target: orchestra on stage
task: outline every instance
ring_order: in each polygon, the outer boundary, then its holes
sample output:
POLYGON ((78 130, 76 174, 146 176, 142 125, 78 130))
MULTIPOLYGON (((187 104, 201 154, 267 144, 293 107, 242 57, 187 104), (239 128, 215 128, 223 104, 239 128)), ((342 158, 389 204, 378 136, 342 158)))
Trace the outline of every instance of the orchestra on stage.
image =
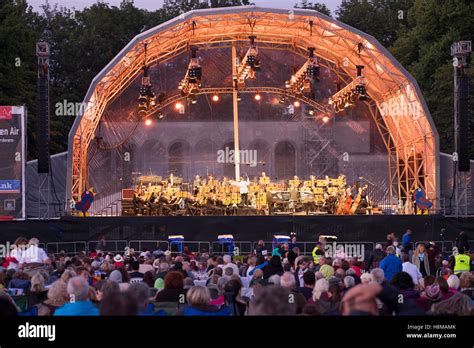
POLYGON ((353 185, 348 185, 344 175, 334 178, 327 177, 319 179, 312 175, 308 180, 302 180, 296 176, 288 181, 273 182, 263 171, 260 176, 251 182, 248 177, 242 177, 237 181, 224 177, 218 181, 212 174, 205 177, 196 176, 192 183, 185 183, 182 179, 171 174, 167 179, 159 176, 142 176, 137 179, 136 189, 122 191, 122 215, 151 216, 191 216, 214 215, 286 215, 290 214, 301 215, 335 214, 340 215, 367 214, 381 214, 381 210, 370 199, 367 193, 367 185, 363 186, 358 182, 353 185))

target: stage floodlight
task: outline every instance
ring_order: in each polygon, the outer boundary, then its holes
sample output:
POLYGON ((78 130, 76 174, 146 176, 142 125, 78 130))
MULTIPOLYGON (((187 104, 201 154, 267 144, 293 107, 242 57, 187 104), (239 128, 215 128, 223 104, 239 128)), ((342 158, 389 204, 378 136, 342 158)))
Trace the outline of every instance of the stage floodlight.
POLYGON ((254 97, 254 98, 256 101, 260 101, 262 97, 261 96, 261 95, 257 93, 254 97))
POLYGON ((295 108, 296 107, 300 107, 301 103, 297 100, 295 100, 293 104, 295 108))
POLYGON ((215 102, 218 102, 220 99, 219 95, 216 94, 212 96, 212 100, 215 102))
POLYGON ((151 126, 152 124, 152 120, 148 118, 145 120, 145 125, 147 126, 151 126))

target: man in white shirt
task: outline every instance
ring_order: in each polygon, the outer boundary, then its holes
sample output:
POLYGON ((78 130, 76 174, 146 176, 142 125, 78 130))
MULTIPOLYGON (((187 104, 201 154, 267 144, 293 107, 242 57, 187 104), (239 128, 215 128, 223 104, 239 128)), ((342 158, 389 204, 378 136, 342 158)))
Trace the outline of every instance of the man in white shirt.
POLYGON ((39 247, 39 240, 36 238, 31 238, 29 241, 29 246, 23 253, 20 261, 20 265, 31 264, 43 264, 50 265, 50 260, 44 249, 39 247))
POLYGON ((247 205, 248 205, 248 195, 249 189, 248 187, 250 184, 248 177, 247 176, 247 180, 244 180, 243 177, 241 177, 239 182, 238 183, 239 189, 241 196, 241 200, 242 204, 247 205))
POLYGON ((223 258, 224 263, 223 270, 225 273, 226 268, 232 268, 233 272, 233 275, 235 275, 239 276, 239 269, 237 265, 233 263, 232 264, 232 259, 230 255, 224 255, 223 258))
POLYGON ((408 254, 404 253, 402 257, 402 271, 408 273, 412 278, 413 282, 415 285, 419 285, 419 280, 423 277, 417 266, 410 262, 410 258, 408 254))

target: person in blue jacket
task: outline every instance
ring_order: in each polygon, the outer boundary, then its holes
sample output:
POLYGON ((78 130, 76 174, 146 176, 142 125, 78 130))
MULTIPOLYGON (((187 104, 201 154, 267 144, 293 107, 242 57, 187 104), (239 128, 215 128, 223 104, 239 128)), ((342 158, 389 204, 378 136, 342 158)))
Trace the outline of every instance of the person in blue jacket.
POLYGON ((395 255, 396 251, 395 247, 391 246, 388 246, 386 252, 387 252, 387 256, 380 261, 379 267, 384 271, 385 277, 388 281, 391 281, 393 277, 396 273, 402 272, 402 263, 400 259, 395 255))
POLYGON ((99 316, 99 309, 90 301, 89 296, 89 286, 87 280, 81 276, 77 276, 70 279, 67 286, 67 291, 70 296, 70 301, 59 308, 54 312, 54 316, 99 316))
POLYGON ((187 304, 182 311, 183 316, 229 316, 232 314, 230 308, 226 306, 219 307, 209 304, 211 299, 209 289, 205 287, 199 286, 194 286, 188 290, 186 297, 187 304))

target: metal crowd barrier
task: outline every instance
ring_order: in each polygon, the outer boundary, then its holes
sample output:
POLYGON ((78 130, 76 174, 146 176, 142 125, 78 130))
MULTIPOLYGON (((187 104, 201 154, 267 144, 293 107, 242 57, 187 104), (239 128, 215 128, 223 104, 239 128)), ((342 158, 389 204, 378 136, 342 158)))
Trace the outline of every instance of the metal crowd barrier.
MULTIPOLYGON (((125 252, 125 248, 129 247, 129 242, 125 240, 106 240, 102 251, 108 252, 119 253, 123 254, 125 252)), ((88 251, 92 250, 97 249, 97 245, 99 241, 95 240, 96 241, 90 241, 87 243, 88 251)))
MULTIPOLYGON (((153 251, 159 248, 163 250, 169 250, 169 242, 166 240, 107 240, 102 251, 122 254, 129 248, 135 251, 140 252, 147 250, 153 251)), ((63 252, 67 255, 71 255, 86 251, 87 255, 92 250, 97 249, 98 240, 88 241, 65 242, 41 243, 38 245, 43 248, 47 253, 56 255, 63 252)), ((187 241, 185 240, 182 247, 187 246, 189 250, 194 253, 199 252, 207 252, 218 255, 222 255, 226 253, 218 241, 187 241)), ((256 247, 259 241, 234 241, 234 247, 238 249, 240 255, 252 254, 256 247)), ((363 244, 365 254, 374 250, 376 244, 383 244, 386 242, 353 241, 342 242, 336 242, 336 247, 339 245, 348 245, 353 248, 363 244)), ((312 251, 316 245, 316 242, 297 242, 302 255, 311 255, 312 251)), ((433 241, 440 247, 442 251, 451 251, 455 244, 453 241, 433 241)), ((264 241, 264 245, 268 253, 272 253, 273 241, 264 241)), ((414 247, 416 243, 428 243, 428 241, 418 241, 410 244, 414 247)), ((468 240, 472 250, 474 246, 474 240, 468 240)), ((329 245, 334 245, 330 242, 329 245)))
POLYGON ((151 251, 156 250, 159 248, 164 251, 169 249, 169 243, 168 241, 152 240, 130 240, 129 243, 129 248, 134 250, 137 251, 142 252, 146 249, 151 251))
POLYGON ((74 242, 59 242, 47 243, 46 245, 46 249, 47 253, 51 254, 51 253, 56 255, 61 253, 64 252, 64 254, 69 255, 75 255, 80 252, 86 252, 87 254, 87 245, 85 241, 76 241, 74 242))
MULTIPOLYGON (((449 241, 446 240, 442 241, 420 241, 412 242, 410 243, 411 247, 411 250, 414 250, 417 244, 422 243, 426 244, 430 242, 434 242, 436 245, 440 247, 441 251, 441 252, 448 251, 452 251, 452 249, 455 245, 453 241, 449 241)), ((384 245, 387 241, 383 242, 377 242, 374 244, 379 244, 384 245)), ((399 242, 399 247, 401 247, 402 242, 399 242)))
MULTIPOLYGON (((343 241, 337 242, 336 240, 336 247, 339 245, 354 245, 352 246, 364 245, 364 252, 369 252, 374 250, 375 244, 374 242, 364 241, 353 241, 341 242, 343 241)), ((295 243, 299 246, 301 255, 305 255, 307 256, 312 254, 312 252, 316 245, 316 241, 314 242, 299 242, 295 243)), ((264 245, 268 252, 272 253, 273 241, 264 241, 264 245)), ((258 242, 253 242, 253 246, 252 251, 257 247, 258 242)), ((333 245, 331 242, 327 244, 333 245)))
MULTIPOLYGON (((254 249, 253 246, 253 242, 249 241, 234 241, 233 244, 234 244, 234 248, 237 249, 239 254, 248 254, 252 253, 254 249)), ((211 250, 212 254, 219 255, 223 255, 227 253, 223 249, 223 245, 221 244, 217 241, 213 241, 211 245, 211 250)))

